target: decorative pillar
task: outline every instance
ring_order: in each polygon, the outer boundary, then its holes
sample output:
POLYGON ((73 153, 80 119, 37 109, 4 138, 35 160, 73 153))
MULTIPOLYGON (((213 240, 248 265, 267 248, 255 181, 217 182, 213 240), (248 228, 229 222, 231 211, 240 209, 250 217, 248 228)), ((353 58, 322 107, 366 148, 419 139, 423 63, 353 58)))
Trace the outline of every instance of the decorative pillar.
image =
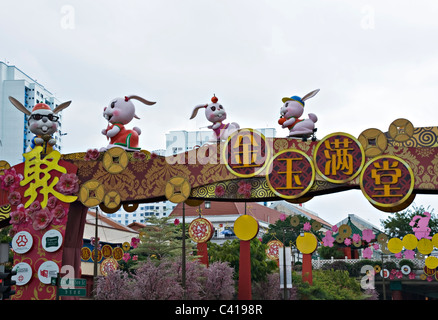
POLYGON ((209 266, 209 262, 207 246, 207 242, 202 242, 204 243, 197 243, 197 254, 200 256, 199 261, 207 267, 209 266))
POLYGON ((250 241, 240 240, 240 249, 239 272, 239 283, 238 296, 238 300, 252 300, 251 287, 251 272, 250 249, 250 241))
POLYGON ((302 276, 303 281, 306 282, 307 282, 311 285, 313 285, 312 268, 312 254, 303 254, 302 276))

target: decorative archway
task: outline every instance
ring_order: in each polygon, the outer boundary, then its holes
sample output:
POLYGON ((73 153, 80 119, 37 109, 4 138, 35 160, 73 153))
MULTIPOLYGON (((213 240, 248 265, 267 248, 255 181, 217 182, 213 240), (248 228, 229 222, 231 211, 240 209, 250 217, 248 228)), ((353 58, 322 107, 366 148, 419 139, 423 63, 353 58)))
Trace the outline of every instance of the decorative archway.
POLYGON ((61 155, 56 150, 44 156, 38 147, 25 155, 26 161, 11 168, 2 161, 2 187, 0 191, 1 225, 14 223, 16 232, 24 232, 32 237, 33 245, 27 252, 15 253, 14 264, 29 268, 30 276, 27 282, 17 288, 14 299, 55 299, 54 287, 47 283, 41 265, 51 262, 51 268, 46 276, 69 265, 74 267, 74 277, 80 277, 80 253, 86 213, 89 207, 99 206, 104 212, 113 212, 122 206, 129 210, 142 203, 170 200, 174 202, 197 200, 236 201, 272 201, 285 199, 295 203, 305 202, 313 197, 351 189, 360 189, 373 207, 383 211, 398 211, 408 207, 418 193, 438 193, 438 180, 433 173, 438 171, 438 127, 415 128, 407 119, 396 119, 390 126, 388 132, 372 129, 365 130, 357 139, 349 134, 340 132, 328 135, 319 141, 306 141, 290 138, 266 138, 256 130, 242 129, 232 135, 225 141, 215 144, 208 144, 196 149, 166 158, 144 150, 131 152, 116 147, 103 152, 92 151, 61 155), (57 230, 61 235, 61 244, 53 253, 43 247, 47 230, 57 230))

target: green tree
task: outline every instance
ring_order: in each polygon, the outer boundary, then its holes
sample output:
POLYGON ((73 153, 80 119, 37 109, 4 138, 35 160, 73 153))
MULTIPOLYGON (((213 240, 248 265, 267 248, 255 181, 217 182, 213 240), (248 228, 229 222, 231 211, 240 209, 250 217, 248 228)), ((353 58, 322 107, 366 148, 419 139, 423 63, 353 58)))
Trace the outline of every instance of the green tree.
MULTIPOLYGON (((277 263, 267 258, 266 251, 267 246, 255 237, 250 243, 251 265, 251 281, 257 282, 266 280, 267 275, 277 269, 277 263)), ((229 262, 231 267, 235 269, 234 276, 235 280, 237 280, 239 276, 239 266, 240 244, 240 240, 236 239, 234 241, 229 240, 220 245, 210 242, 208 244, 209 258, 211 262, 217 261, 224 262, 229 262)))
POLYGON ((330 269, 332 270, 313 270, 313 284, 311 287, 307 282, 303 282, 301 276, 296 274, 295 271, 292 275, 293 277, 294 289, 295 293, 291 296, 296 299, 317 300, 361 300, 367 298, 361 289, 359 282, 354 278, 349 275, 348 271, 336 270, 330 269))
POLYGON ((385 220, 381 220, 381 223, 389 237, 396 237, 398 238, 403 237, 407 234, 413 234, 413 227, 409 225, 413 217, 417 215, 424 216, 424 212, 428 212, 432 215, 428 225, 431 229, 430 236, 438 232, 438 220, 432 209, 426 209, 422 206, 418 207, 414 205, 412 208, 409 208, 404 211, 394 213, 385 220))
MULTIPOLYGON (((261 241, 265 244, 274 238, 274 237, 288 246, 296 242, 296 238, 301 234, 299 233, 303 231, 303 227, 306 222, 312 224, 314 221, 304 216, 297 215, 295 216, 289 216, 284 220, 277 220, 274 224, 270 224, 268 232, 264 234, 261 241), (295 219, 298 218, 299 222, 297 226, 291 226, 291 219, 295 219)), ((318 239, 322 239, 323 235, 320 231, 316 232, 312 231, 318 239)))
MULTIPOLYGON (((159 218, 155 216, 151 216, 147 221, 148 225, 144 228, 140 230, 140 242, 137 248, 131 250, 130 253, 138 256, 138 262, 144 261, 149 257, 160 260, 165 257, 172 257, 181 256, 182 252, 182 227, 169 222, 170 217, 159 218)), ((186 230, 186 256, 190 256, 194 249, 194 246, 188 238, 188 234, 186 230)))

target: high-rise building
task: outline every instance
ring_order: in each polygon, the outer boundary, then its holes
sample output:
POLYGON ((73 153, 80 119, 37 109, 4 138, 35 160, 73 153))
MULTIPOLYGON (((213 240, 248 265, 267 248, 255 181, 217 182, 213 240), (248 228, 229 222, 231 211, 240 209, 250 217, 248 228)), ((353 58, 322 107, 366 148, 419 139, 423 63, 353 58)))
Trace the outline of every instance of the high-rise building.
MULTIPOLYGON (((23 160, 22 154, 26 152, 27 147, 29 146, 34 135, 29 130, 26 116, 12 105, 8 98, 10 96, 14 97, 30 111, 38 103, 44 103, 48 105, 53 109, 59 105, 59 100, 49 91, 42 85, 15 66, 0 61, 0 160, 5 160, 12 166, 22 162, 23 160)), ((61 151, 62 135, 61 130, 62 116, 62 112, 57 115, 60 116, 58 130, 53 137, 58 141, 54 148, 56 150, 61 151)))
MULTIPOLYGON (((171 131, 168 133, 166 133, 166 148, 165 155, 169 156, 184 152, 189 151, 196 147, 199 147, 208 142, 212 140, 213 136, 213 130, 205 131, 189 131, 181 130, 179 131, 171 131)), ((276 134, 276 128, 258 128, 256 130, 263 134, 267 138, 274 138, 276 134)))

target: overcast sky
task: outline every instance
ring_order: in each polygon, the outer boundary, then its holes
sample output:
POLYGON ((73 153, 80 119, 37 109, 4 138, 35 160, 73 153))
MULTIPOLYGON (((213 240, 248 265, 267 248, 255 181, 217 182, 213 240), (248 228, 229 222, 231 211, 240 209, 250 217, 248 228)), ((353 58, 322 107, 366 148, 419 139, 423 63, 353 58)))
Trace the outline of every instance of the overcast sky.
MULTIPOLYGON (((321 89, 318 95, 306 102, 306 111, 318 115, 318 139, 330 133, 341 131, 357 137, 363 130, 374 127, 386 132, 391 122, 398 118, 408 118, 415 127, 437 126, 438 87, 438 1, 368 1, 216 0, 104 1, 2 0, 2 17, 0 21, 0 59, 19 68, 42 84, 62 101, 72 100, 72 105, 64 111, 63 130, 68 133, 63 142, 63 153, 72 153, 105 146, 107 141, 100 131, 108 125, 102 116, 103 109, 112 98, 135 94, 157 103, 151 107, 136 103, 139 120, 134 120, 131 124, 142 128, 141 147, 147 150, 165 148, 165 134, 172 130, 196 130, 209 124, 201 112, 194 120, 189 120, 194 105, 209 102, 214 93, 227 111, 229 120, 251 128, 275 127, 279 138, 288 134, 277 124, 282 97, 294 95, 302 96, 317 88, 321 89)), ((336 223, 352 212, 377 225, 389 215, 372 208, 360 190, 316 197, 305 205, 329 222, 336 223)), ((438 208, 438 196, 417 196, 415 204, 438 208)))

